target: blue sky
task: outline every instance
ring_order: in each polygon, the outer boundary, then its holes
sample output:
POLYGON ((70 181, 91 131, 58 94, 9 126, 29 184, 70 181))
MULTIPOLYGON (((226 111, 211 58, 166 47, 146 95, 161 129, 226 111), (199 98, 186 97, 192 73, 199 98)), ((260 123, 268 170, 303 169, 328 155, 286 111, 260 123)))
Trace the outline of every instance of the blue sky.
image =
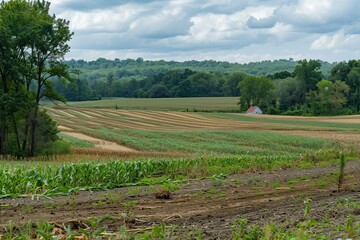
POLYGON ((330 61, 339 61, 360 58, 360 0, 177 0, 50 0, 52 12, 58 17, 70 20, 70 25, 75 34, 71 42, 71 52, 67 55, 68 59, 77 59, 92 60, 102 57, 110 59, 117 58, 121 59, 142 57, 151 60, 160 59, 181 61, 194 59, 199 60, 209 59, 242 63, 255 61, 293 58, 297 60, 307 58, 320 59, 330 61))

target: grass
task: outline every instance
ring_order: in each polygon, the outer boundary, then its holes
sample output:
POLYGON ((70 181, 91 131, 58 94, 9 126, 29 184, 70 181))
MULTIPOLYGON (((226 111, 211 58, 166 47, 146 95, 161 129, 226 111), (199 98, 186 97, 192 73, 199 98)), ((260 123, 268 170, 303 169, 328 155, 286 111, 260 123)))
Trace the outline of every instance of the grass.
MULTIPOLYGON (((250 116, 242 114, 220 113, 213 113, 213 115, 224 118, 229 118, 234 119, 245 122, 254 122, 265 123, 282 124, 282 128, 295 129, 318 130, 322 130, 329 129, 327 130, 346 131, 350 130, 355 131, 360 131, 360 125, 355 123, 339 123, 331 122, 317 121, 310 117, 308 118, 304 117, 300 120, 301 119, 293 119, 284 117, 284 119, 265 118, 259 117, 250 116)), ((332 118, 325 118, 324 119, 328 120, 332 118)))
POLYGON ((311 151, 319 150, 334 143, 329 140, 317 139, 283 134, 264 131, 235 130, 200 131, 154 131, 121 129, 110 129, 103 127, 95 129, 83 128, 83 131, 93 136, 115 142, 136 149, 146 151, 171 152, 182 152, 212 155, 239 155, 243 154, 256 155, 275 155, 275 156, 287 154, 298 155, 311 151))
POLYGON ((95 146, 95 144, 91 142, 84 140, 79 139, 68 135, 65 133, 60 132, 59 134, 58 132, 58 136, 63 140, 70 143, 72 147, 86 148, 90 148, 95 146))
POLYGON ((150 110, 173 111, 188 111, 192 112, 197 111, 213 111, 234 112, 240 110, 237 104, 238 100, 238 97, 200 97, 198 98, 159 98, 161 99, 153 98, 147 98, 143 99, 139 98, 115 98, 103 100, 95 101, 74 102, 70 102, 66 105, 73 107, 88 108, 97 108, 116 109, 117 105, 117 109, 132 110, 150 110))

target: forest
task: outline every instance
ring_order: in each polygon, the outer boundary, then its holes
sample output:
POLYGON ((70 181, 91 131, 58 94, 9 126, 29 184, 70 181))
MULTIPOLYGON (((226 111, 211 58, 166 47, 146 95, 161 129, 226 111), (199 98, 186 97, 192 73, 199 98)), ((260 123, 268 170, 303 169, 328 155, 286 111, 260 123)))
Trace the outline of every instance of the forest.
POLYGON ((250 105, 258 105, 266 112, 270 114, 301 115, 327 115, 350 114, 359 112, 360 95, 359 91, 360 81, 360 60, 336 63, 330 63, 319 60, 304 60, 296 61, 292 59, 286 60, 265 61, 245 64, 213 61, 187 61, 183 62, 167 61, 146 61, 142 58, 121 60, 109 60, 100 58, 95 61, 74 60, 66 61, 69 68, 77 69, 81 72, 77 77, 74 84, 65 85, 60 81, 55 81, 54 88, 69 101, 81 101, 115 97, 137 98, 201 97, 239 96, 239 111, 245 111, 250 105))

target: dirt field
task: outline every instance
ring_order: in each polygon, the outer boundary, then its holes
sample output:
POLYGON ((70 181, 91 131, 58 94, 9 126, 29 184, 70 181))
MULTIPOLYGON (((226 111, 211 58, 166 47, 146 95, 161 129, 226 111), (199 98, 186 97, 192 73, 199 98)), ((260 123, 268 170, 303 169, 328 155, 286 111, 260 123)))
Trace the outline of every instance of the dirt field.
POLYGON ((87 217, 98 217, 110 214, 119 220, 106 222, 111 231, 118 231, 120 225, 125 224, 120 216, 120 212, 131 211, 131 218, 125 222, 128 228, 133 229, 144 228, 162 223, 178 225, 176 235, 184 237, 201 230, 203 237, 210 239, 231 237, 231 223, 240 218, 248 219, 250 224, 263 225, 273 221, 281 226, 291 227, 304 220, 304 198, 312 199, 310 218, 320 221, 326 217, 337 224, 344 224, 346 217, 350 214, 354 215, 356 221, 360 221, 360 208, 347 208, 339 205, 340 199, 351 199, 359 204, 360 198, 360 161, 351 161, 346 168, 346 179, 343 192, 338 192, 334 180, 337 167, 318 167, 310 169, 288 169, 269 172, 257 172, 232 176, 215 184, 214 180, 205 180, 185 183, 181 185, 179 190, 173 192, 170 199, 166 200, 154 198, 154 189, 150 187, 132 188, 122 188, 104 192, 82 192, 72 196, 33 199, 27 198, 1 200, 0 217, 0 227, 6 225, 10 219, 18 224, 25 224, 30 220, 34 221, 43 220, 52 222, 61 228, 70 224, 75 228, 80 227, 87 228, 87 217), (129 209, 123 208, 126 202, 136 203, 129 209), (327 183, 320 186, 319 182, 327 183))
POLYGON ((122 146, 114 142, 108 141, 93 137, 80 133, 74 132, 74 130, 68 127, 63 126, 59 125, 61 126, 58 126, 58 129, 68 135, 79 139, 88 141, 94 143, 96 148, 107 151, 112 152, 123 152, 134 153, 139 152, 135 150, 124 146, 122 146))

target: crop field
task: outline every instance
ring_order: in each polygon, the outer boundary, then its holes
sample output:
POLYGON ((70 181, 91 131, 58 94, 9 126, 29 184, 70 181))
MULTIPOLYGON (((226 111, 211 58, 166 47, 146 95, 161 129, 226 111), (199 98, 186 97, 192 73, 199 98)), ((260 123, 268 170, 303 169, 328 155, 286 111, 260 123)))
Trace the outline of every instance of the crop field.
POLYGON ((116 108, 126 110, 149 110, 172 111, 181 111, 185 112, 188 111, 192 112, 197 111, 211 111, 234 112, 239 110, 237 103, 239 99, 236 97, 203 97, 199 98, 168 98, 164 99, 160 98, 114 98, 96 101, 69 102, 71 103, 66 104, 71 107, 87 108, 116 109, 116 108))
POLYGON ((26 239, 30 237, 41 239, 315 239, 360 238, 360 116, 318 117, 293 117, 210 112, 220 106, 206 98, 203 103, 207 112, 184 111, 184 105, 174 105, 158 100, 156 107, 148 105, 126 107, 115 109, 113 102, 72 103, 67 106, 46 107, 47 112, 58 124, 60 138, 70 144, 74 152, 70 155, 56 156, 46 161, 37 158, 30 162, 2 161, 0 168, 0 239, 26 239))

